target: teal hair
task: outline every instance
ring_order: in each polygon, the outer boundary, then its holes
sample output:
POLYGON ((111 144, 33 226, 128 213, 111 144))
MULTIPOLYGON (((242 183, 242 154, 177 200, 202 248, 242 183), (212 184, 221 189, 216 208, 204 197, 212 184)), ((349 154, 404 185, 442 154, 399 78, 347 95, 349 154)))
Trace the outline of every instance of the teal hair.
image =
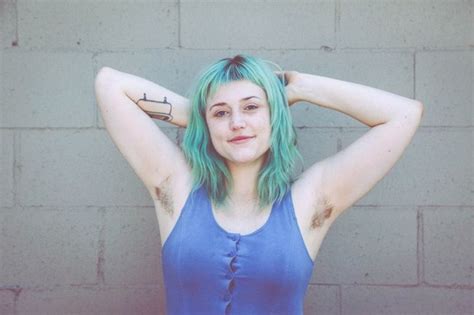
POLYGON ((241 54, 231 58, 224 58, 213 64, 203 71, 189 93, 191 112, 182 145, 185 156, 192 169, 193 181, 193 190, 204 185, 213 201, 219 205, 224 204, 229 192, 232 188, 232 178, 223 158, 216 151, 212 143, 206 121, 206 105, 208 98, 213 96, 219 87, 233 81, 242 80, 248 80, 262 88, 266 94, 270 110, 271 135, 270 147, 258 176, 257 188, 260 207, 265 206, 277 200, 281 200, 291 184, 291 176, 296 158, 301 158, 296 146, 296 133, 292 121, 285 89, 284 78, 275 74, 270 68, 266 61, 256 57, 241 54))

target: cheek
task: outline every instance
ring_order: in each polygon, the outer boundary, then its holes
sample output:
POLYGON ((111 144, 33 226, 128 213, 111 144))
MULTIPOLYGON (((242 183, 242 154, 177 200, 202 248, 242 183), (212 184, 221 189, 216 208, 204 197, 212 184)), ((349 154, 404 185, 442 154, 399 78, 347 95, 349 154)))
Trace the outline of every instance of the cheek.
POLYGON ((271 133, 271 125, 269 117, 266 115, 258 118, 258 119, 256 122, 256 126, 258 126, 262 133, 269 134, 271 133))
POLYGON ((220 130, 219 126, 216 124, 214 124, 212 123, 207 125, 208 127, 211 142, 215 147, 216 139, 217 141, 220 137, 221 138, 222 133, 220 130))

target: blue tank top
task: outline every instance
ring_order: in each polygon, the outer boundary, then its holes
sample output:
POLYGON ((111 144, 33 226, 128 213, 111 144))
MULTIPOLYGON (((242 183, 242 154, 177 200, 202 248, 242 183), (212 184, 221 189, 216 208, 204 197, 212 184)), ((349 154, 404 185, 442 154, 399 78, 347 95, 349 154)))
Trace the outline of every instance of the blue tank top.
POLYGON ((201 187, 190 193, 174 227, 162 248, 162 264, 166 294, 168 315, 212 315, 216 314, 261 315, 279 314, 290 315, 302 315, 305 294, 313 269, 314 264, 306 248, 296 220, 290 188, 286 193, 282 201, 273 203, 269 218, 264 225, 250 234, 231 233, 224 230, 215 219, 209 197, 205 188, 201 187))

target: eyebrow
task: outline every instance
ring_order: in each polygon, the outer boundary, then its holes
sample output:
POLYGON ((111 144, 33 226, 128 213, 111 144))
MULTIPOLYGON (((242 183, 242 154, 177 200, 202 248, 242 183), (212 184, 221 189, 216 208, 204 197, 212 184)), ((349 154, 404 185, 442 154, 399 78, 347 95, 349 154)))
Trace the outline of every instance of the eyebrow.
MULTIPOLYGON (((222 106, 228 104, 224 102, 220 102, 215 104, 214 103, 211 107, 210 105, 209 111, 211 111, 212 108, 216 106, 222 106)), ((240 100, 240 102, 248 100, 252 98, 256 98, 260 99, 260 97, 254 96, 247 96, 249 97, 245 97, 240 100)))

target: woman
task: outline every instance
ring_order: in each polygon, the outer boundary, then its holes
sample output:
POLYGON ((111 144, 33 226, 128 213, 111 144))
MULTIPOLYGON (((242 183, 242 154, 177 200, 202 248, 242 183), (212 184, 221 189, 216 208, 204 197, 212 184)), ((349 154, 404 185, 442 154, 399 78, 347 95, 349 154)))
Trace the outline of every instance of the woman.
POLYGON ((149 191, 155 203, 162 243, 163 270, 169 314, 302 314, 304 296, 321 243, 331 225, 339 215, 367 193, 394 165, 410 142, 422 118, 423 105, 418 101, 362 85, 294 71, 273 72, 264 60, 246 54, 220 60, 203 71, 193 88, 189 100, 147 80, 109 68, 102 68, 96 78, 97 100, 107 129, 113 140, 149 191), (290 181, 291 169, 298 155, 295 134, 288 105, 292 105, 300 101, 312 103, 347 114, 372 128, 363 136, 343 150, 313 165, 294 181, 290 181), (186 128, 182 150, 163 133, 150 118, 161 119, 186 128))

